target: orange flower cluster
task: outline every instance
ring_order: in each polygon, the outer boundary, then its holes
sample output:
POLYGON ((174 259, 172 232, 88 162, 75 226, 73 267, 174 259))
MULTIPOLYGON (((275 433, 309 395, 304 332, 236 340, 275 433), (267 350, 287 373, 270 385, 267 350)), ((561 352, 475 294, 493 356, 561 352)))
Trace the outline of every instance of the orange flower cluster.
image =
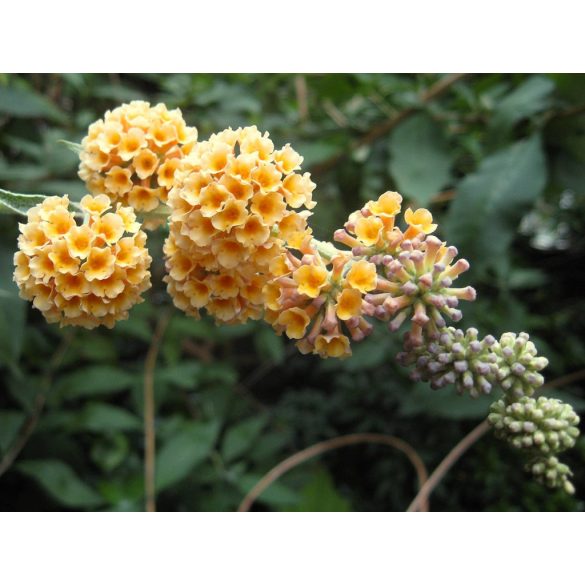
POLYGON ((266 319, 275 329, 278 334, 285 333, 289 338, 298 340, 296 345, 302 353, 314 353, 324 358, 333 357, 344 358, 351 355, 350 340, 360 341, 371 332, 373 326, 364 319, 364 295, 377 287, 376 266, 365 259, 355 260, 350 253, 337 250, 330 244, 316 241, 308 236, 300 247, 301 259, 297 258, 290 250, 283 253, 279 260, 279 274, 265 286, 266 306, 266 319))
POLYGON ((80 326, 90 329, 102 324, 111 329, 116 321, 127 318, 129 308, 142 301, 141 294, 150 287, 150 256, 145 246, 147 236, 140 228, 132 208, 119 206, 111 211, 111 200, 105 195, 86 195, 80 205, 85 214, 83 225, 77 225, 74 214, 68 210, 69 202, 68 197, 49 197, 28 211, 28 222, 19 225, 18 251, 14 257, 15 270, 14 277, 23 298, 33 301, 33 305, 42 312, 48 322, 80 326))
POLYGON ((279 334, 283 333, 295 340, 301 352, 318 354, 322 357, 346 357, 351 355, 350 340, 360 341, 371 332, 372 326, 367 317, 388 321, 391 331, 395 331, 412 315, 410 338, 412 343, 423 343, 423 333, 432 334, 445 325, 443 314, 456 321, 462 316, 455 307, 460 299, 473 300, 475 293, 471 287, 461 289, 451 288, 452 280, 469 267, 465 260, 451 264, 457 252, 455 248, 446 246, 436 238, 428 235, 436 229, 431 213, 427 209, 406 210, 404 217, 408 226, 404 232, 395 225, 395 218, 400 213, 402 198, 398 193, 386 192, 375 201, 369 202, 363 209, 352 214, 343 229, 335 232, 335 240, 351 247, 351 252, 338 250, 333 245, 306 238, 300 247, 301 257, 297 257, 289 250, 283 251, 278 261, 278 271, 273 270, 274 279, 265 286, 266 318, 279 334))
POLYGON ((368 292, 364 299, 364 304, 368 313, 379 319, 389 322, 390 331, 395 331, 411 316, 410 344, 422 345, 424 335, 433 336, 446 325, 445 315, 454 321, 461 320, 461 311, 456 308, 460 300, 475 300, 475 291, 472 287, 452 288, 453 281, 469 268, 469 263, 463 259, 453 262, 458 252, 455 247, 446 245, 437 238, 430 235, 436 228, 431 214, 427 209, 406 210, 404 218, 408 227, 404 232, 395 225, 395 218, 400 213, 402 198, 397 192, 386 192, 375 201, 369 202, 363 209, 352 214, 342 230, 335 232, 335 240, 350 247, 354 256, 358 258, 366 258, 377 267, 378 278, 376 287, 368 292))
POLYGON ((263 134, 254 126, 236 130, 228 129, 196 144, 177 170, 174 187, 169 194, 170 218, 170 233, 164 247, 168 274, 165 278, 168 290, 176 306, 190 315, 198 317, 200 309, 205 308, 218 322, 235 323, 261 318, 264 308, 263 288, 273 271, 278 269, 283 246, 298 247, 308 232, 307 219, 314 204, 311 194, 315 186, 308 173, 298 174, 303 158, 288 145, 276 151, 267 133, 263 134))
POLYGON ((152 107, 145 101, 133 101, 106 113, 104 117, 90 125, 88 134, 82 141, 83 150, 80 155, 79 177, 84 180, 89 191, 94 194, 106 193, 115 202, 130 206, 139 212, 151 212, 157 208, 160 202, 166 202, 169 190, 173 187, 174 174, 181 158, 190 152, 197 139, 197 130, 187 126, 179 109, 169 111, 163 103, 152 107))

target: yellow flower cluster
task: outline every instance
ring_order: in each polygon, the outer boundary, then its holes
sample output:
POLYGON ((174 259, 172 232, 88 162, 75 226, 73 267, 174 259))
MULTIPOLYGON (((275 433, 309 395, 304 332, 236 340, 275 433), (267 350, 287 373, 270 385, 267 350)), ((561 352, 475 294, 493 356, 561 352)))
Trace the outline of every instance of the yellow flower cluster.
POLYGON ((27 223, 19 224, 18 250, 14 257, 15 270, 14 277, 23 298, 33 301, 33 305, 42 312, 48 322, 80 326, 91 329, 101 324, 111 329, 116 321, 127 318, 129 308, 142 301, 141 294, 150 287, 150 256, 146 247, 146 234, 141 230, 132 209, 119 205, 113 210, 110 199, 105 195, 86 195, 79 204, 85 215, 82 225, 76 223, 74 214, 68 210, 69 202, 68 197, 49 197, 28 211, 27 223))
POLYGON ((475 300, 475 292, 472 287, 452 288, 453 281, 469 268, 469 263, 463 259, 453 262, 458 253, 455 247, 447 245, 431 235, 437 227, 430 212, 426 209, 406 210, 404 218, 408 227, 404 232, 395 225, 395 218, 400 213, 402 198, 397 192, 386 192, 360 210, 351 214, 345 228, 335 232, 335 240, 350 247, 354 256, 366 258, 377 267, 378 278, 376 287, 365 296, 364 305, 368 313, 383 321, 389 321, 390 330, 395 331, 411 316, 411 330, 409 339, 416 345, 423 344, 423 334, 433 335, 446 324, 444 315, 455 321, 461 320, 461 311, 456 308, 460 300, 475 300))
POLYGON ((173 183, 175 171, 181 159, 190 152, 197 140, 197 130, 187 126, 179 109, 170 110, 162 103, 152 107, 145 101, 133 101, 106 113, 104 117, 90 125, 87 136, 82 141, 83 150, 80 155, 79 177, 84 180, 89 191, 94 194, 106 193, 115 202, 131 206, 138 212, 153 212, 161 202, 165 203, 173 183))
POLYGON ((183 160, 175 175, 175 185, 169 195, 168 204, 171 209, 170 232, 164 247, 168 275, 164 279, 176 307, 197 318, 202 307, 219 322, 234 323, 261 318, 264 308, 263 286, 278 267, 284 246, 298 247, 308 232, 307 219, 314 204, 311 194, 315 186, 308 173, 298 173, 303 158, 288 145, 276 151, 267 133, 263 134, 254 126, 234 130, 228 129, 194 145, 188 157, 183 160))
POLYGON ((306 237, 299 249, 301 256, 295 256, 291 250, 282 251, 273 278, 265 287, 266 318, 279 334, 285 333, 289 338, 298 340, 297 345, 302 353, 314 353, 324 357, 346 357, 351 355, 350 340, 360 341, 371 332, 372 326, 367 317, 388 321, 391 331, 398 329, 408 316, 412 315, 411 340, 422 343, 423 332, 431 333, 446 325, 442 314, 458 321, 461 312, 454 308, 460 299, 473 300, 475 293, 471 287, 460 289, 451 288, 452 280, 469 267, 465 259, 451 265, 457 251, 430 235, 436 228, 431 214, 427 209, 406 210, 404 218, 408 226, 404 232, 394 223, 401 210, 402 197, 398 193, 387 192, 350 216, 345 228, 335 233, 335 240, 350 247, 352 251, 342 251, 329 244, 306 237))
POLYGON ((302 257, 298 258, 289 250, 282 254, 279 261, 280 270, 278 275, 265 286, 266 306, 266 319, 275 329, 278 334, 285 333, 289 338, 298 340, 296 344, 302 353, 314 353, 324 358, 333 357, 344 358, 351 355, 350 340, 360 341, 371 332, 372 326, 364 317, 364 295, 377 287, 376 265, 365 259, 354 259, 350 253, 337 250, 330 244, 316 241, 308 236, 300 247, 302 257))

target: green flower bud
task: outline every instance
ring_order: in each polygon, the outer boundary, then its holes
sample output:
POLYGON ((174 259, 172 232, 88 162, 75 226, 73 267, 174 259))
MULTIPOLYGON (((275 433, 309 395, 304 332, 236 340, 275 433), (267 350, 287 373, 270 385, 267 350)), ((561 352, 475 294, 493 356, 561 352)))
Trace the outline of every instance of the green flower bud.
POLYGON ((414 367, 411 375, 411 379, 429 381, 433 389, 441 388, 449 384, 454 384, 459 393, 467 393, 473 397, 490 393, 497 374, 497 357, 490 348, 496 343, 492 335, 478 341, 478 331, 473 328, 463 331, 451 327, 440 329, 438 334, 423 347, 410 343, 409 334, 405 335, 405 351, 396 356, 400 364, 414 367))
POLYGON ((527 464, 526 468, 535 478, 538 482, 550 488, 560 488, 570 495, 574 495, 575 491, 574 486, 569 479, 573 475, 570 469, 567 465, 562 463, 553 455, 548 457, 539 457, 534 459, 527 464))
POLYGON ((534 343, 530 341, 527 333, 523 332, 517 335, 513 333, 503 333, 498 344, 493 348, 498 357, 497 368, 497 378, 508 398, 514 400, 526 396, 532 396, 535 390, 544 383, 544 378, 539 372, 548 365, 548 360, 544 357, 539 357, 534 343))
POLYGON ((576 439, 579 435, 579 418, 571 406, 556 399, 541 397, 537 399, 524 396, 516 403, 508 404, 503 400, 499 400, 491 405, 488 421, 494 429, 497 437, 506 441, 518 449, 527 449, 544 454, 551 454, 558 453, 574 446, 576 439))

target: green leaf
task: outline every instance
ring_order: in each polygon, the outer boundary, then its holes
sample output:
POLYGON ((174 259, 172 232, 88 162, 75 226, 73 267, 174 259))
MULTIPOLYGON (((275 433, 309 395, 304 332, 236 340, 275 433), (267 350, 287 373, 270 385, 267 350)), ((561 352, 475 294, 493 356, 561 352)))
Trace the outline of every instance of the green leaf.
MULTIPOLYGON (((300 496, 297 492, 282 484, 280 480, 273 483, 263 492, 258 497, 256 501, 280 508, 292 507, 298 504, 300 496)), ((250 473, 238 477, 235 481, 236 484, 241 491, 243 495, 247 494, 258 482, 262 477, 262 475, 250 473)))
POLYGON ((48 99, 46 97, 25 89, 16 87, 4 87, 0 86, 0 113, 13 117, 20 118, 43 118, 50 119, 59 123, 67 123, 67 116, 48 99))
POLYGON ((254 443, 258 438, 267 421, 267 416, 260 415, 260 416, 249 418, 227 430, 222 447, 222 455, 227 463, 243 455, 254 443))
POLYGON ((77 143, 76 143, 62 139, 61 138, 58 142, 58 143, 63 145, 76 154, 80 154, 83 150, 83 146, 81 144, 77 143))
POLYGON ((501 143, 505 140, 507 132, 519 121, 532 115, 544 110, 550 106, 550 98, 555 88, 555 83, 549 78, 538 76, 531 76, 521 85, 515 89, 498 102, 489 123, 488 132, 491 137, 496 139, 501 143))
POLYGON ((187 360, 174 365, 158 368, 155 375, 155 379, 167 383, 174 385, 180 388, 189 389, 193 389, 196 385, 201 374, 202 366, 199 362, 192 360, 187 360))
POLYGON ((352 510, 350 502, 347 499, 340 495, 335 486, 331 476, 325 469, 319 469, 308 484, 303 487, 299 503, 289 511, 310 512, 348 512, 352 510))
POLYGON ((449 183, 451 178, 452 154, 446 139, 441 129, 431 117, 424 113, 420 113, 407 120, 398 126, 390 136, 389 145, 391 157, 390 162, 390 172, 396 181, 398 189, 404 196, 414 201, 417 205, 424 206, 445 186, 449 183))
POLYGON ((12 193, 3 189, 0 189, 0 213, 15 213, 25 215, 30 208, 38 204, 43 202, 46 196, 42 195, 33 195, 12 193))
POLYGON ((472 270, 479 275, 489 267, 496 267, 511 243, 521 216, 542 193, 547 179, 546 163, 539 136, 535 135, 529 139, 518 142, 483 160, 478 170, 464 178, 456 189, 456 197, 450 208, 444 228, 450 242, 460 247, 466 257, 472 261, 472 270))
POLYGON ((12 443, 23 423, 25 416, 21 411, 13 411, 5 410, 0 412, 0 451, 5 453, 12 443))
POLYGON ((105 403, 95 402, 86 405, 76 419, 74 425, 77 430, 84 430, 98 432, 134 431, 142 428, 141 420, 133 414, 119 407, 105 403))
POLYGON ((185 424, 181 430, 167 441, 157 455, 156 466, 156 484, 157 490, 163 490, 177 483, 187 477, 210 453, 216 440, 219 430, 219 425, 217 421, 208 422, 192 422, 185 424))
POLYGON ((490 404, 496 399, 497 395, 486 395, 473 399, 465 395, 458 395, 452 386, 441 390, 433 390, 425 383, 417 383, 412 390, 401 395, 400 406, 400 415, 407 417, 425 415, 452 420, 479 419, 486 417, 489 411, 490 404))
POLYGON ((16 249, 16 243, 13 248, 0 246, 0 283, 2 283, 2 298, 0 304, 0 363, 4 363, 12 367, 18 363, 22 350, 26 320, 27 303, 19 297, 18 289, 13 280, 13 256, 16 249))
POLYGON ((335 156, 343 151, 343 146, 326 141, 315 140, 311 142, 296 141, 295 148, 303 157, 303 169, 308 169, 312 166, 316 165, 325 161, 331 157, 335 156))
POLYGON ((273 330, 263 327, 256 332, 254 336, 254 342, 259 355, 264 360, 276 364, 280 364, 284 362, 285 356, 285 349, 282 337, 275 336, 273 330))
POLYGON ((129 442, 125 435, 121 433, 113 433, 101 437, 92 445, 91 454, 92 460, 106 472, 110 472, 117 468, 125 460, 129 453, 129 442))
POLYGON ((137 375, 117 367, 105 365, 98 365, 80 368, 69 374, 65 375, 61 375, 55 389, 55 393, 62 399, 67 400, 113 394, 130 388, 137 380, 137 375))
POLYGON ((55 500, 66 507, 75 508, 95 508, 103 503, 101 496, 79 478, 68 465, 58 460, 31 460, 18 463, 16 468, 21 472, 37 481, 55 500))

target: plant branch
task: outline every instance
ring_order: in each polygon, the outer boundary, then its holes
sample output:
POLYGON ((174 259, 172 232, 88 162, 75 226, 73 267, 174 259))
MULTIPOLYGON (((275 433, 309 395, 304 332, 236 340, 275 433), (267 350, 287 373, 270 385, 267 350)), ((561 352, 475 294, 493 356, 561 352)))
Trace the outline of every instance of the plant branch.
POLYGON ((372 128, 364 135, 355 141, 346 152, 338 153, 311 168, 312 172, 317 175, 325 173, 334 167, 347 156, 348 152, 352 152, 359 147, 370 144, 388 133, 404 120, 418 111, 420 105, 426 104, 430 102, 443 94, 454 84, 469 74, 451 74, 443 77, 421 94, 418 105, 409 107, 402 110, 382 123, 372 128))
POLYGON ((256 500, 267 488, 283 475, 295 467, 317 456, 329 451, 346 446, 362 443, 379 444, 386 445, 399 450, 407 456, 415 469, 421 486, 425 484, 428 476, 424 463, 414 448, 401 439, 393 436, 371 433, 362 433, 342 436, 320 442, 292 455, 267 472, 253 487, 243 499, 238 509, 239 513, 249 511, 256 500))
MULTIPOLYGON (((417 495, 408 507, 407 511, 421 511, 423 503, 427 504, 431 494, 447 473, 464 453, 477 441, 486 434, 489 429, 489 425, 486 419, 476 427, 457 444, 440 463, 419 491, 417 495)), ((585 369, 583 369, 555 379, 544 384, 540 389, 541 390, 560 386, 585 378, 585 369)))
POLYGON ((145 500, 145 507, 147 512, 156 512, 156 505, 155 467, 156 451, 155 414, 154 379, 156 363, 162 340, 172 314, 170 310, 165 310, 159 317, 145 360, 144 383, 144 443, 145 447, 144 466, 145 500))
POLYGON ((26 445, 33 434, 39 421, 46 402, 47 396, 52 386, 54 374, 61 364, 73 338, 73 334, 69 331, 63 338, 50 360, 43 377, 41 391, 36 395, 32 411, 23 423, 17 436, 12 444, 9 448, 0 462, 0 476, 7 472, 26 445))
POLYGON ((489 425, 486 419, 478 425, 455 446, 441 462, 421 488, 416 496, 407 509, 408 512, 417 511, 421 511, 421 504, 427 500, 435 488, 451 468, 467 450, 489 430, 489 425))

